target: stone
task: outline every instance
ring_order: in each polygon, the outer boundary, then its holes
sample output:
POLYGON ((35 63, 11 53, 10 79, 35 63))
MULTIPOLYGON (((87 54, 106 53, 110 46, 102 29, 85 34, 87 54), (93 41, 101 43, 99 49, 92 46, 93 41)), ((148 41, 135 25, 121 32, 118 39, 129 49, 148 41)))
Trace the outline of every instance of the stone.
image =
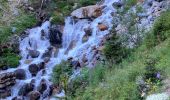
POLYGON ((38 88, 38 90, 42 95, 43 93, 47 88, 46 80, 44 79, 42 79, 38 88))
POLYGON ((34 84, 30 83, 27 83, 23 85, 20 89, 18 93, 19 96, 25 96, 30 92, 34 90, 34 84))
POLYGON ((72 61, 71 63, 71 67, 72 65, 74 69, 75 68, 76 69, 81 67, 81 66, 79 62, 80 61, 72 61))
POLYGON ((92 35, 92 28, 89 27, 84 29, 85 35, 90 36, 92 35))
POLYGON ((30 100, 39 100, 41 95, 40 92, 36 91, 32 91, 28 94, 30 95, 28 96, 30 100))
POLYGON ((61 32, 56 25, 54 25, 50 27, 50 32, 49 37, 51 45, 55 45, 60 46, 62 43, 62 33, 61 32))
POLYGON ((42 62, 38 64, 39 69, 42 70, 40 69, 45 69, 45 62, 42 62))
POLYGON ((12 86, 14 86, 16 82, 16 76, 14 72, 6 72, 8 73, 4 73, 0 74, 0 96, 4 97, 10 95, 11 92, 10 91, 12 86))
POLYGON ((39 68, 36 64, 32 64, 30 65, 29 66, 29 70, 32 75, 32 76, 36 76, 37 72, 38 74, 39 68))
POLYGON ((26 73, 24 69, 18 69, 14 71, 16 75, 16 79, 24 80, 26 77, 26 73))
POLYGON ((115 7, 119 8, 123 6, 125 4, 123 2, 119 1, 113 3, 113 7, 115 7))
POLYGON ((102 15, 102 7, 101 7, 98 5, 92 5, 90 6, 82 7, 78 9, 73 11, 71 14, 72 17, 73 15, 73 17, 81 19, 86 18, 96 18, 102 15))
POLYGON ((9 96, 11 96, 11 90, 10 89, 6 89, 2 90, 0 88, 0 99, 5 98, 9 96))
POLYGON ((44 54, 43 53, 42 58, 49 57, 51 57, 53 50, 53 48, 51 47, 49 47, 48 50, 46 50, 44 54))
POLYGON ((36 50, 29 50, 29 55, 33 58, 37 58, 40 54, 40 52, 36 50))
POLYGON ((102 24, 100 24, 99 22, 98 27, 101 31, 104 31, 108 29, 108 27, 106 25, 102 24))

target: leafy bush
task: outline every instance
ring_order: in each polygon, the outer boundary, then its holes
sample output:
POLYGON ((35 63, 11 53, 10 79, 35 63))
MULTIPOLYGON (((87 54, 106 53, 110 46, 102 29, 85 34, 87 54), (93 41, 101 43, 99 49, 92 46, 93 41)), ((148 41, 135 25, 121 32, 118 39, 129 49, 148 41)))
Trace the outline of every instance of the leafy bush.
POLYGON ((62 62, 54 67, 53 72, 52 78, 53 82, 54 83, 60 85, 61 83, 61 81, 60 81, 63 77, 70 76, 72 73, 72 67, 70 63, 65 61, 62 61, 62 62))
POLYGON ((123 46, 122 42, 121 42, 119 37, 115 32, 113 29, 111 32, 112 35, 109 41, 107 41, 106 45, 105 43, 105 47, 103 51, 103 52, 106 58, 106 59, 110 60, 114 63, 118 63, 121 62, 122 59, 127 55, 127 51, 128 51, 126 47, 124 46, 123 46))
POLYGON ((145 42, 146 40, 146 46, 149 47, 149 48, 157 45, 169 37, 170 33, 170 11, 166 11, 168 12, 165 12, 158 18, 154 24, 153 29, 148 36, 147 35, 145 42))
POLYGON ((104 66, 98 65, 96 66, 95 67, 91 69, 92 68, 88 69, 90 68, 82 68, 81 71, 81 75, 72 80, 68 85, 68 98, 74 98, 74 97, 82 94, 87 86, 97 86, 100 82, 104 81, 104 77, 106 68, 102 67, 104 66))

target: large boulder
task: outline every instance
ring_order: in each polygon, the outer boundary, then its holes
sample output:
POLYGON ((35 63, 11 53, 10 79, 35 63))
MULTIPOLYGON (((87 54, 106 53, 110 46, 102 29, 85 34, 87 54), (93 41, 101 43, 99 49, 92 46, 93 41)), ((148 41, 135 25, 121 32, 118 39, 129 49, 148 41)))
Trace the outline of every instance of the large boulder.
POLYGON ((0 99, 3 98, 7 98, 5 97, 11 96, 11 90, 10 89, 6 89, 2 90, 0 88, 0 99))
POLYGON ((7 73, 0 74, 0 89, 8 88, 9 86, 13 86, 16 82, 16 77, 15 73, 11 72, 7 73))
POLYGON ((55 46, 60 46, 62 42, 62 33, 56 25, 54 25, 50 27, 50 34, 49 35, 50 43, 55 46))
POLYGON ((29 99, 32 100, 39 100, 41 95, 40 92, 36 91, 31 91, 29 94, 29 99))
POLYGON ((40 69, 39 68, 36 64, 33 64, 29 65, 29 70, 32 75, 32 76, 36 76, 36 75, 40 69))
POLYGON ((11 95, 11 87, 15 85, 16 81, 16 76, 14 72, 10 72, 6 73, 0 74, 0 98, 4 98, 11 95))
POLYGON ((102 15, 102 7, 101 7, 98 5, 90 5, 92 6, 83 7, 76 10, 71 13, 71 16, 81 19, 86 18, 96 18, 102 15))
POLYGON ((15 69, 16 79, 24 80, 26 77, 26 73, 24 69, 17 69, 16 71, 15 69))
POLYGON ((24 84, 21 88, 18 93, 19 96, 26 96, 29 92, 33 91, 34 87, 34 84, 30 83, 25 83, 27 84, 24 84))

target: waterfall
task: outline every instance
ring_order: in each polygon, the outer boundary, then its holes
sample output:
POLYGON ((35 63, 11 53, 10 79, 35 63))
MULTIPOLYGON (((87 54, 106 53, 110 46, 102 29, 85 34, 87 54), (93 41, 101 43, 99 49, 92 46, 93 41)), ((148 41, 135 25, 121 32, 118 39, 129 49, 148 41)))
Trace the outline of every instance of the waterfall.
MULTIPOLYGON (((26 83, 30 83, 32 79, 35 79, 35 89, 34 87, 35 91, 42 79, 45 79, 48 86, 51 84, 50 80, 53 68, 56 64, 59 64, 62 60, 66 60, 69 58, 67 57, 72 57, 81 61, 81 60, 84 54, 85 55, 88 61, 89 66, 92 66, 91 61, 92 63, 93 58, 93 54, 92 50, 94 46, 96 47, 100 47, 100 44, 105 35, 107 35, 112 27, 112 17, 111 13, 114 12, 114 8, 112 7, 112 3, 118 0, 105 0, 105 1, 102 6, 106 6, 105 7, 101 16, 91 21, 87 19, 79 19, 78 21, 74 21, 73 17, 68 17, 65 19, 65 23, 64 30, 62 38, 62 46, 58 51, 58 55, 54 57, 54 53, 51 54, 53 54, 48 63, 46 63, 45 72, 40 71, 35 75, 37 76, 32 76, 28 69, 29 65, 33 64, 37 64, 41 63, 45 59, 42 59, 43 54, 47 51, 50 46, 49 37, 48 38, 49 33, 50 21, 47 21, 42 24, 42 26, 27 30, 28 34, 29 33, 28 37, 24 38, 20 43, 20 53, 22 57, 21 61, 20 59, 20 64, 17 69, 24 69, 26 72, 26 79, 24 80, 17 80, 16 84, 12 88, 12 96, 6 99, 10 99, 18 95, 18 92, 22 86, 26 83), (92 34, 91 35, 86 42, 83 42, 83 37, 85 34, 84 29, 88 28, 89 26, 92 30, 92 34), (28 57, 29 50, 35 50, 39 52, 40 53, 38 57, 34 58, 28 57), (100 31, 98 27, 98 23, 103 23, 108 26, 108 30, 102 31, 100 31), (42 30, 43 30, 45 34, 42 40, 42 30), (74 45, 73 46, 70 50, 70 45, 74 45), (28 62, 30 63, 25 63, 28 62)), ((10 72, 16 70, 14 69, 10 69, 6 71, 4 72, 10 72)), ((44 99, 41 95, 41 99, 42 99, 44 100, 44 99)), ((47 87, 47 93, 49 87, 47 87)))

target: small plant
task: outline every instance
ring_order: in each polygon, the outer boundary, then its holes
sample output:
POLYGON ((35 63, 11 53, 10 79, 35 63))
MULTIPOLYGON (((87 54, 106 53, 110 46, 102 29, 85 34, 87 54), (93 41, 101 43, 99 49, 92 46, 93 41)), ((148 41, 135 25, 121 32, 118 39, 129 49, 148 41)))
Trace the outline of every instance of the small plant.
POLYGON ((105 48, 104 48, 103 52, 107 60, 108 59, 112 64, 115 63, 120 63, 122 59, 126 56, 127 56, 127 51, 128 51, 126 47, 124 46, 123 46, 122 42, 121 42, 119 37, 114 30, 114 28, 111 32, 112 35, 109 41, 105 44, 105 48))
POLYGON ((54 83, 59 85, 61 85, 59 84, 63 82, 60 80, 66 80, 62 78, 66 78, 69 77, 72 73, 72 67, 70 63, 65 61, 62 61, 62 62, 54 67, 53 72, 52 78, 53 82, 54 83))

